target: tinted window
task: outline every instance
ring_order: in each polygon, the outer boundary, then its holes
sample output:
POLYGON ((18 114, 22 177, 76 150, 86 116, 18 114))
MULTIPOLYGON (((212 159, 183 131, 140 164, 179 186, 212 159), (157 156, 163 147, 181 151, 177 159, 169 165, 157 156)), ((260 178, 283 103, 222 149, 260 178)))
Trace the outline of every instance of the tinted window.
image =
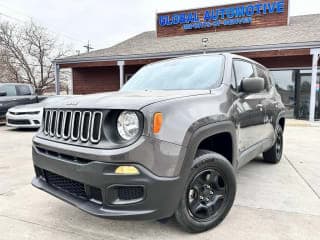
POLYGON ((17 95, 15 86, 13 85, 3 85, 1 86, 0 87, 0 92, 6 92, 6 96, 15 96, 17 95))
POLYGON ((22 96, 27 95, 32 95, 31 90, 31 88, 27 85, 18 85, 16 86, 18 94, 18 95, 22 96))
POLYGON ((239 60, 235 60, 234 63, 234 68, 238 87, 239 89, 241 85, 241 81, 245 78, 253 77, 255 76, 254 69, 251 63, 244 61, 239 60))
POLYGON ((189 57, 165 61, 148 65, 140 69, 124 86, 121 91, 157 90, 171 90, 206 89, 214 88, 220 86, 221 82, 221 77, 224 64, 224 57, 220 55, 208 56, 203 56, 189 57))

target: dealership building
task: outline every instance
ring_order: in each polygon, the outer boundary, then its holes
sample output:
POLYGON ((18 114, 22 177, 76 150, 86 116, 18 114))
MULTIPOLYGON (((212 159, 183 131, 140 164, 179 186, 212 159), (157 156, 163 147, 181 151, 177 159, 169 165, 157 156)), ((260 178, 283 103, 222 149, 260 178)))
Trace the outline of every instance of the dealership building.
POLYGON ((74 94, 85 94, 118 90, 136 71, 146 64, 161 60, 185 55, 224 52, 235 53, 253 59, 269 68, 273 74, 276 86, 287 109, 288 117, 300 119, 320 120, 320 83, 319 79, 320 73, 317 68, 320 51, 320 14, 297 16, 290 16, 289 0, 269 1, 258 1, 171 12, 157 13, 156 20, 156 31, 150 31, 144 32, 111 47, 75 56, 55 60, 56 71, 56 90, 59 94, 59 73, 62 68, 72 68, 72 90, 74 94))

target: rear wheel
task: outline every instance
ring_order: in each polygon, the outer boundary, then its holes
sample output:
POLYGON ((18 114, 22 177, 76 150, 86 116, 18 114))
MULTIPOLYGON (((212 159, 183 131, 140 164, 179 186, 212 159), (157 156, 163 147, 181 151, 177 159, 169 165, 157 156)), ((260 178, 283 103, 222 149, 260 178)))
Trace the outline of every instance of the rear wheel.
POLYGON ((222 221, 228 213, 232 206, 234 201, 236 190, 236 182, 234 170, 228 160, 221 155, 210 151, 203 150, 199 150, 191 171, 184 194, 181 200, 178 208, 175 213, 176 220, 184 229, 190 232, 202 232, 214 227, 222 221))
POLYGON ((277 163, 281 160, 283 149, 283 130, 281 126, 279 125, 277 125, 276 130, 276 140, 273 146, 267 151, 263 153, 263 157, 266 162, 273 163, 277 163))

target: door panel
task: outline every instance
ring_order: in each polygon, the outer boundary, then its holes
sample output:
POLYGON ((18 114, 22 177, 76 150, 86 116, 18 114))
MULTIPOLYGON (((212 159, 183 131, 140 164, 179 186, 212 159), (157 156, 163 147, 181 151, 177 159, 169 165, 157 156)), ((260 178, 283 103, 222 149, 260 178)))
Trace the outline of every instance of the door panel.
POLYGON ((17 103, 17 94, 15 86, 10 84, 0 85, 0 91, 6 92, 7 95, 5 96, 0 96, 0 116, 3 117, 6 113, 9 108, 14 107, 17 103))
POLYGON ((16 87, 18 96, 17 97, 17 105, 22 105, 35 103, 36 102, 36 98, 33 94, 32 96, 32 89, 27 85, 17 85, 16 87))
POLYGON ((262 98, 261 103, 264 107, 265 111, 265 117, 264 119, 265 129, 263 137, 265 139, 271 139, 270 143, 271 141, 272 143, 275 139, 275 124, 279 111, 280 108, 275 89, 272 85, 269 72, 265 69, 257 65, 256 68, 258 77, 260 77, 264 79, 265 83, 265 89, 261 94, 262 98))
POLYGON ((264 93, 245 93, 241 92, 241 83, 243 78, 256 76, 255 68, 251 63, 241 60, 234 60, 233 68, 237 84, 237 89, 238 93, 235 94, 235 99, 234 104, 233 113, 235 117, 235 121, 237 126, 238 144, 239 151, 242 152, 262 141, 265 134, 264 122, 265 118, 265 110, 262 101, 264 97, 264 93))
POLYGON ((238 98, 235 102, 235 111, 234 113, 236 118, 238 131, 238 135, 239 151, 241 152, 247 149, 261 141, 262 141, 264 136, 266 135, 264 125, 265 115, 265 111, 262 104, 261 105, 261 100, 260 96, 254 95, 247 95, 238 98))
POLYGON ((17 101, 16 96, 4 96, 0 97, 0 115, 2 116, 6 114, 9 108, 13 107, 17 105, 17 101))

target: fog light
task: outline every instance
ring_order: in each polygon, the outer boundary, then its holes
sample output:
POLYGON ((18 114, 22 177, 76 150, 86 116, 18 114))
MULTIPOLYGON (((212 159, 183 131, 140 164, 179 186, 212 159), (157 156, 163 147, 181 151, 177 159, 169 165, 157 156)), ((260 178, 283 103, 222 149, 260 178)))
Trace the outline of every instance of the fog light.
POLYGON ((136 175, 140 174, 139 173, 139 171, 136 167, 132 166, 120 166, 116 168, 115 173, 118 174, 136 175))

